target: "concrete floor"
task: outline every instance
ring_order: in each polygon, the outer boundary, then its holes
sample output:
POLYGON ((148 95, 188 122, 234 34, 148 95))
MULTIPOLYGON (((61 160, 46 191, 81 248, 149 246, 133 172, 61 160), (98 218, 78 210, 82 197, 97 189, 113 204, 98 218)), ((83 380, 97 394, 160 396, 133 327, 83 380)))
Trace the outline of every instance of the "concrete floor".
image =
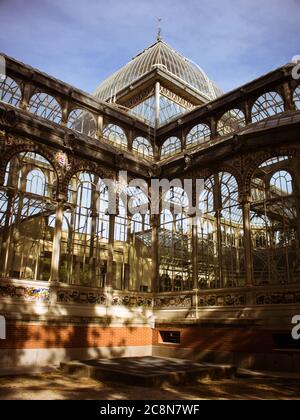
POLYGON ((39 399, 46 400, 52 399, 63 400, 75 399, 92 400, 158 400, 223 399, 300 399, 300 381, 296 380, 280 378, 262 378, 258 377, 215 380, 203 379, 192 385, 169 386, 165 385, 160 388, 147 388, 93 380, 88 378, 83 378, 79 380, 64 374, 58 370, 50 372, 43 372, 30 375, 19 375, 0 378, 0 400, 14 399, 33 400, 39 399))

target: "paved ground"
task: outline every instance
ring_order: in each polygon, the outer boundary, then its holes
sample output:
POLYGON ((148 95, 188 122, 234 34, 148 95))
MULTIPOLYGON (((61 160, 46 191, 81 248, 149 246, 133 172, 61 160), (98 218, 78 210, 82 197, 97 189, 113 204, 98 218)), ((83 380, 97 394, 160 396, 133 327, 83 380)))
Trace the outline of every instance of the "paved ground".
POLYGON ((8 377, 0 377, 0 399, 45 399, 59 399, 124 400, 132 399, 149 400, 180 399, 184 400, 195 399, 300 399, 300 381, 283 379, 246 378, 231 380, 203 380, 192 386, 183 386, 177 387, 165 386, 160 389, 139 387, 100 382, 89 379, 77 379, 64 375, 59 371, 38 373, 32 375, 8 377))

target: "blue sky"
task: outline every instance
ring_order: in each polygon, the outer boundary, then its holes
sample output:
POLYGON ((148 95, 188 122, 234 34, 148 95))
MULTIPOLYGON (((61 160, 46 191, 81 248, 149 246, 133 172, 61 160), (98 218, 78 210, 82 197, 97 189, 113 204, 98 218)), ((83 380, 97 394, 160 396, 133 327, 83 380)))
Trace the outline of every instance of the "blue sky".
POLYGON ((154 42, 156 38, 158 16, 162 18, 163 39, 174 48, 200 65, 206 72, 223 90, 228 91, 290 61, 294 55, 300 54, 300 0, 127 0, 0 0, 0 51, 88 92, 93 92, 99 83, 109 75, 129 61, 132 57, 154 42))

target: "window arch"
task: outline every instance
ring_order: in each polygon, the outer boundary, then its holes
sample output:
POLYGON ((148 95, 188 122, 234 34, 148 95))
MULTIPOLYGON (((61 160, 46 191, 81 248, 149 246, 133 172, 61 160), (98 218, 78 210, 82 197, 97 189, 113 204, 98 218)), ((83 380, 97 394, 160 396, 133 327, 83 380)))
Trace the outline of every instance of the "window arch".
POLYGON ((198 277, 199 287, 203 289, 208 288, 230 287, 243 285, 245 280, 244 253, 242 240, 240 240, 243 224, 242 211, 239 204, 238 195, 238 184, 236 178, 230 173, 225 171, 216 173, 205 180, 204 189, 200 196, 199 205, 202 215, 197 225, 198 235, 198 277))
POLYGON ((164 201, 165 203, 169 203, 175 206, 177 206, 183 209, 187 208, 189 206, 189 202, 187 194, 182 188, 178 187, 171 187, 166 193, 164 197, 164 201))
POLYGON ((253 249, 253 266, 254 280, 257 285, 294 283, 298 281, 299 277, 297 269, 298 253, 298 239, 296 226, 297 212, 297 208, 296 197, 293 190, 292 183, 292 176, 288 169, 292 164, 292 158, 288 156, 281 156, 268 159, 259 166, 253 175, 251 183, 252 194, 251 195, 251 230, 253 249), (255 191, 259 188, 262 192, 259 194, 255 191))
POLYGON ((39 169, 33 169, 27 174, 26 181, 26 192, 32 193, 38 195, 47 195, 46 190, 46 178, 44 173, 39 169))
POLYGON ((293 96, 294 101, 296 108, 296 109, 300 110, 300 86, 298 86, 295 90, 293 96))
POLYGON ((2 79, 0 77, 0 100, 16 107, 20 105, 21 97, 21 91, 19 86, 14 80, 7 76, 2 79))
MULTIPOLYGON (((57 184, 56 174, 50 162, 41 156, 33 152, 20 152, 11 158, 6 167, 5 183, 1 190, 6 191, 10 187, 10 199, 6 195, 5 216, 5 224, 0 233, 0 244, 2 235, 7 235, 12 246, 7 248, 7 259, 3 270, 7 276, 20 279, 42 280, 48 281, 50 277, 52 249, 53 243, 53 229, 50 222, 56 215, 56 205, 49 197, 57 184)), ((0 204, 2 195, 0 190, 0 204)))
POLYGON ((129 198, 128 203, 128 210, 133 214, 137 213, 135 212, 140 212, 144 214, 148 209, 149 207, 149 199, 146 194, 141 187, 133 186, 128 186, 125 190, 125 191, 129 198))
POLYGON ((232 205, 238 205, 238 185, 235 177, 231 173, 227 172, 221 172, 211 176, 205 180, 204 186, 204 190, 200 196, 200 209, 205 213, 213 211, 217 209, 223 209, 228 207, 232 205), (220 203, 214 200, 218 195, 221 199, 220 203), (214 189, 219 189, 219 194, 214 194, 214 189))
POLYGON ((60 125, 62 117, 62 112, 61 107, 55 98, 48 94, 43 92, 41 92, 33 95, 30 100, 29 105, 29 111, 35 115, 56 123, 60 125))
POLYGON ((242 210, 239 203, 239 190, 238 183, 234 175, 226 171, 218 173, 215 183, 220 185, 216 189, 216 196, 218 196, 218 188, 220 192, 221 203, 216 203, 216 207, 220 212, 216 217, 221 229, 220 233, 221 247, 219 258, 220 263, 222 284, 226 287, 244 286, 245 282, 244 247, 243 241, 240 241, 241 231, 243 231, 243 217, 242 210))
POLYGON ((217 130, 219 135, 224 136, 236 131, 246 126, 245 116, 243 112, 239 109, 233 109, 229 111, 225 112, 218 122, 217 126, 217 130))
POLYGON ((114 124, 109 124, 104 128, 103 132, 103 136, 111 142, 116 146, 121 148, 126 149, 128 144, 126 135, 122 128, 114 124))
POLYGON ((133 151, 137 153, 143 157, 149 158, 153 158, 153 148, 149 140, 143 137, 138 137, 136 138, 135 138, 132 145, 133 151))
POLYGON ((290 157, 286 156, 277 156, 269 159, 260 164, 259 169, 263 169, 265 171, 270 172, 270 169, 275 167, 281 162, 288 161, 290 157))
POLYGON ((277 196, 287 196, 292 194, 293 193, 292 182, 292 177, 290 173, 284 170, 279 170, 281 171, 276 172, 273 174, 271 179, 270 180, 270 191, 272 195, 277 196))
POLYGON ((131 227, 131 233, 138 233, 142 232, 143 228, 143 222, 142 215, 138 213, 137 213, 132 216, 131 227))
POLYGON ((169 291, 190 290, 192 287, 192 259, 191 255, 192 249, 190 224, 192 219, 185 214, 182 208, 182 188, 178 188, 179 195, 173 195, 171 189, 166 194, 167 201, 174 199, 175 203, 179 203, 180 209, 173 209, 171 211, 165 207, 161 214, 161 222, 159 232, 160 256, 160 289, 163 291, 169 291), (172 194, 172 199, 170 195, 172 194))
POLYGON ((102 179, 97 174, 82 171, 75 174, 70 181, 68 192, 68 199, 69 203, 64 212, 65 220, 63 227, 64 232, 62 248, 63 252, 61 258, 61 276, 64 280, 73 284, 77 284, 103 287, 105 283, 106 269, 106 256, 103 252, 103 248, 108 241, 109 233, 108 196, 108 190, 102 179))
POLYGON ((179 138, 177 137, 170 137, 164 142, 161 148, 161 157, 167 157, 175 154, 181 151, 181 142, 179 138))
POLYGON ((85 135, 92 137, 95 137, 96 133, 96 124, 94 116, 89 112, 85 110, 81 109, 74 109, 69 115, 67 125, 67 127, 85 135))
POLYGON ((220 173, 210 177, 205 181, 204 186, 204 191, 200 194, 199 203, 199 207, 202 213, 206 213, 213 212, 216 208, 223 209, 223 210, 230 207, 239 205, 238 196, 238 185, 235 177, 231 173, 227 172, 220 172, 220 173), (218 202, 214 202, 214 191, 216 182, 219 184, 221 201, 218 206, 218 202))
POLYGON ((54 190, 56 186, 56 174, 52 166, 48 160, 42 156, 34 152, 23 152, 14 156, 7 165, 6 170, 4 184, 6 186, 11 186, 16 188, 25 193, 30 193, 42 196, 51 196, 51 194, 54 190))
POLYGON ((210 140, 211 132, 209 126, 206 124, 199 124, 195 126, 188 132, 186 139, 186 146, 189 147, 206 142, 206 141, 210 140))
MULTIPOLYGON (((219 175, 220 184, 221 200, 221 205, 223 210, 235 207, 239 208, 238 191, 238 184, 235 177, 231 173, 225 172, 221 172, 219 175)), ((235 216, 237 222, 241 222, 242 218, 241 217, 241 211, 237 208, 238 212, 235 216)))
POLYGON ((205 180, 204 185, 204 189, 201 193, 199 199, 199 210, 200 208, 202 214, 213 212, 214 208, 213 191, 213 177, 210 177, 205 180))
POLYGON ((252 122, 258 122, 262 120, 280 113, 284 112, 284 103, 282 97, 276 92, 267 92, 259 97, 255 102, 252 108, 252 122))
POLYGON ((107 213, 108 207, 108 190, 104 183, 98 175, 88 172, 78 172, 72 179, 69 186, 68 197, 69 202, 75 206, 76 206, 74 217, 74 231, 79 232, 85 235, 89 235, 92 228, 92 224, 98 224, 95 228, 98 236, 102 238, 108 239, 108 224, 109 222, 107 213))

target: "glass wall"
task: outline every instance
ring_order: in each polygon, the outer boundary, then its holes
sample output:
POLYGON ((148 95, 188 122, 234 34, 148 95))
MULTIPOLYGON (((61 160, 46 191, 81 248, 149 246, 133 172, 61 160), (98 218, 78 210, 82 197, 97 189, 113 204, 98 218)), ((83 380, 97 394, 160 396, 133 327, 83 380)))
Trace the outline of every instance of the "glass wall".
POLYGON ((7 165, 4 187, 0 190, 0 207, 1 227, 0 234, 2 246, 1 251, 1 266, 3 275, 19 279, 38 280, 49 280, 50 276, 53 238, 53 230, 52 223, 55 218, 56 207, 52 198, 57 180, 55 171, 49 162, 41 155, 31 152, 26 152, 15 155, 7 165))
POLYGON ((254 175, 252 180, 251 215, 251 226, 253 253, 254 280, 257 285, 294 283, 300 281, 299 237, 297 232, 298 226, 298 216, 299 208, 297 203, 298 197, 295 188, 295 183, 292 172, 295 165, 293 158, 286 156, 280 156, 268 160, 259 166, 254 175))
POLYGON ((166 208, 162 211, 160 219, 159 240, 160 282, 160 291, 174 291, 189 290, 193 288, 192 271, 192 220, 187 214, 188 201, 186 193, 182 189, 177 187, 169 190, 164 197, 164 202, 170 206, 170 209, 166 208))

